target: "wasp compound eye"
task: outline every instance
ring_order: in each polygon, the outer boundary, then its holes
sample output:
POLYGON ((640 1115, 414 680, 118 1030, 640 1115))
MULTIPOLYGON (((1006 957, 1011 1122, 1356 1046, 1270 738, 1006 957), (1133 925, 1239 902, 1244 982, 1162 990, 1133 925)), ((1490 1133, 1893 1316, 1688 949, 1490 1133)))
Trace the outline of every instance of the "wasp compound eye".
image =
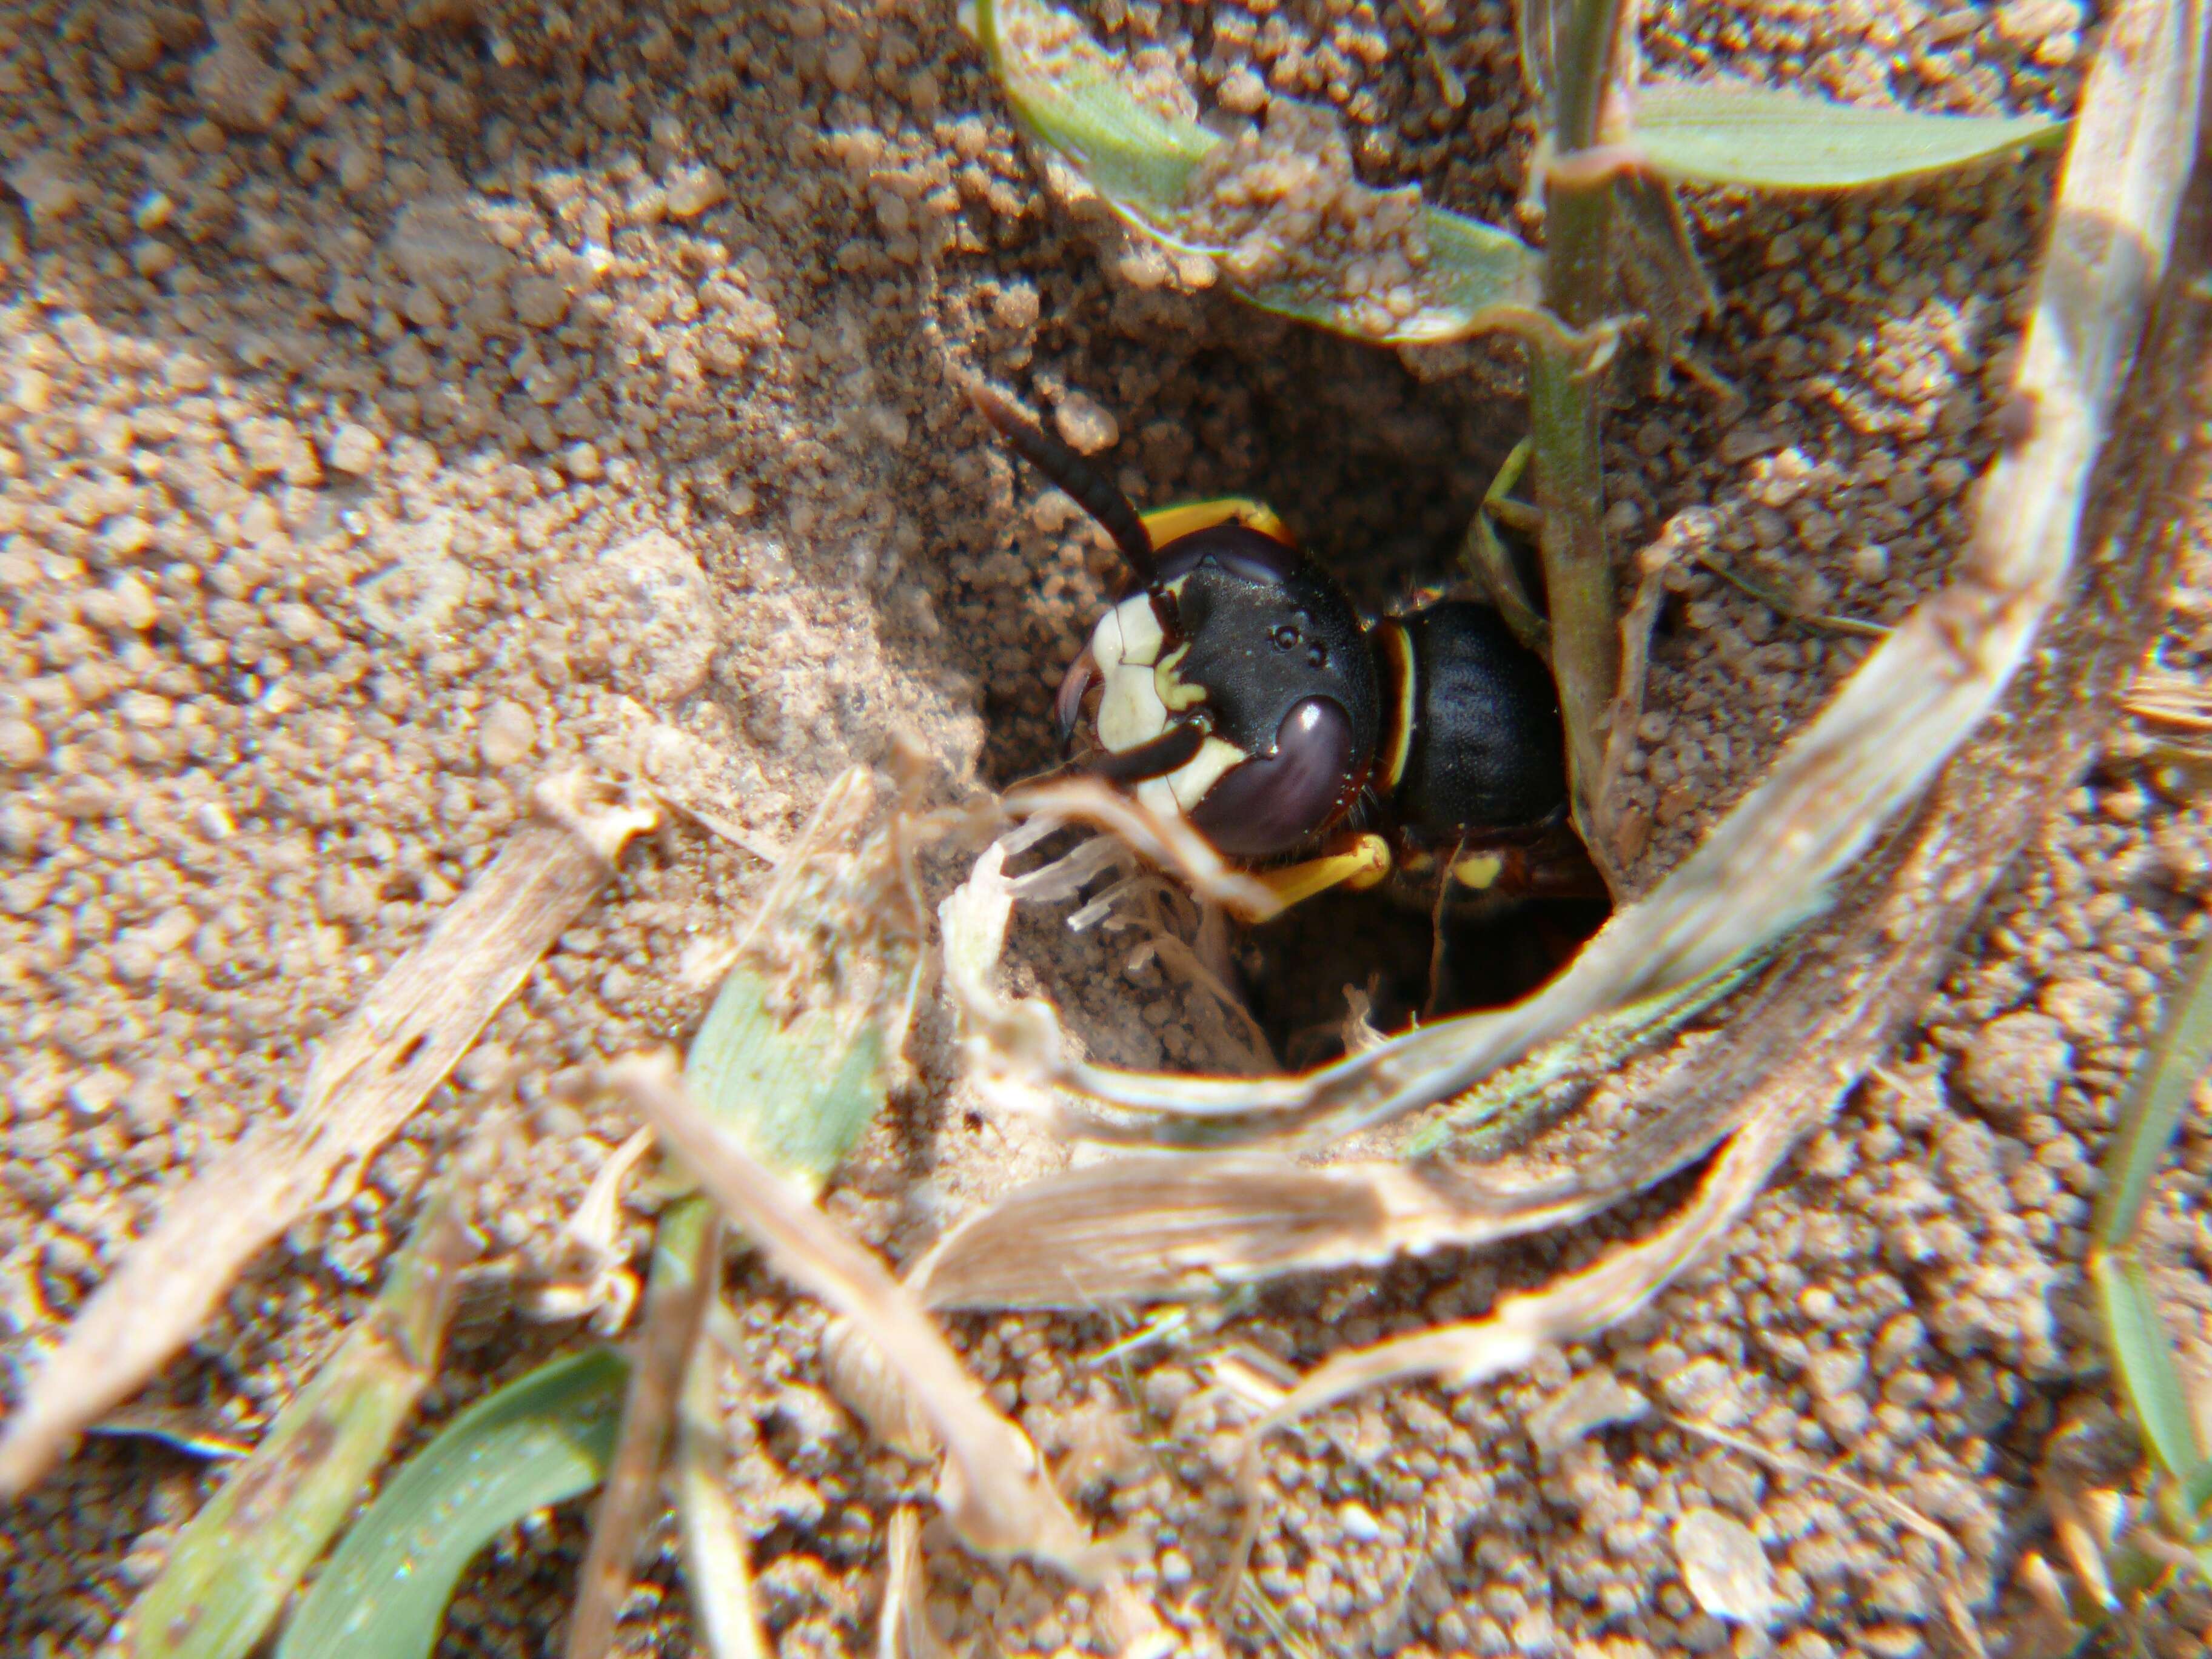
POLYGON ((1282 721, 1269 753, 1246 760, 1227 770, 1188 813, 1189 819, 1226 857, 1267 858, 1292 851, 1334 818, 1344 805, 1352 772, 1354 738, 1351 720, 1335 702, 1314 696, 1297 702, 1282 721))

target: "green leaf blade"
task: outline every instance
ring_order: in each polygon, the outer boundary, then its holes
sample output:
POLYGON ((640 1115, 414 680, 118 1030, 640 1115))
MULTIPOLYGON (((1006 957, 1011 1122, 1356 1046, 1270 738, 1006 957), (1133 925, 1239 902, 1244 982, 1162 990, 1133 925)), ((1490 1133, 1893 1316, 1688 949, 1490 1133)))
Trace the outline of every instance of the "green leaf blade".
POLYGON ((2170 1334, 2157 1308, 2156 1297, 2140 1263, 2124 1257, 2100 1256, 2092 1261, 2092 1272, 2117 1368, 2154 1457, 2169 1474, 2200 1487, 2205 1480, 2205 1461, 2187 1390, 2173 1357, 2170 1334))
POLYGON ((1680 182, 1783 190, 1846 190, 1945 169, 2057 137, 2065 123, 2046 117, 1969 117, 1845 105, 1781 89, 1723 82, 1690 82, 1657 77, 1642 83, 1635 94, 1632 138, 1656 172, 1680 182))
POLYGON ((599 1485, 612 1449, 629 1370, 626 1358, 602 1346, 552 1361, 495 1391, 463 1412, 398 1472, 348 1534, 304 1599, 277 1649, 277 1659, 426 1659, 434 1645, 453 1587, 474 1556, 501 1531, 534 1510, 566 1501, 599 1485))
MULTIPOLYGON (((1193 118, 1168 110, 1176 97, 1142 97, 1135 73, 1100 49, 1069 14, 1036 0, 975 0, 975 30, 1018 119, 1128 223, 1182 253, 1206 255, 1221 263, 1224 287, 1258 308, 1378 345, 1419 344, 1459 338, 1498 325, 1536 300, 1541 256, 1504 228, 1424 204, 1407 261, 1413 308, 1395 314, 1352 279, 1352 264, 1372 254, 1352 239, 1343 250, 1302 242, 1290 251, 1292 277, 1261 277, 1246 264, 1242 276, 1227 234, 1202 211, 1206 184, 1200 168, 1225 142, 1193 118)), ((1386 194, 1352 183, 1331 210, 1340 215, 1349 203, 1370 207, 1386 194)))
POLYGON ((1079 30, 1069 31, 1064 15, 1032 0, 976 0, 977 35, 1016 112, 1037 137, 1071 160, 1091 185, 1123 211, 1167 213, 1182 198, 1197 163, 1221 141, 1192 119, 1177 119, 1130 93, 1113 61, 1079 30))
POLYGON ((2158 1174, 2202 1079, 2212 1066, 2212 945, 2199 948, 2166 1013, 2157 1036, 2129 1081, 2114 1138, 2106 1153, 2092 1228, 2093 1237, 2101 1247, 2118 1250, 2134 1238, 2141 1224, 2158 1174))
POLYGON ((770 1005, 774 987, 763 975, 744 965, 731 969, 686 1057, 685 1085, 715 1121, 738 1135, 754 1157, 816 1194, 864 1133, 885 1099, 884 1034, 873 1021, 848 1035, 829 1009, 811 1010, 786 1023, 770 1005))
POLYGON ((466 1246, 449 1194, 439 1188, 432 1195, 374 1303, 276 1417, 259 1443, 182 1531, 161 1573, 131 1610, 122 1650, 137 1659, 237 1659, 258 1645, 387 1455, 437 1364, 466 1246))

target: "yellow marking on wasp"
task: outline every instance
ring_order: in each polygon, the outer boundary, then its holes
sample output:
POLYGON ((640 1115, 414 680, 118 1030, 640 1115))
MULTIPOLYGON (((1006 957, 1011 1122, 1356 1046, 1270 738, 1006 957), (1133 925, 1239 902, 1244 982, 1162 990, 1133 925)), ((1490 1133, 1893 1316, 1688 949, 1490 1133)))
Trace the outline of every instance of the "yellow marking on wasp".
POLYGON ((1194 758, 1166 779, 1181 813, 1194 810, 1218 781, 1230 770, 1252 758, 1225 740, 1208 734, 1194 758))
POLYGON ((1290 907, 1330 888, 1341 885, 1352 891, 1364 890, 1380 883, 1389 874, 1392 862, 1387 843, 1378 834, 1363 833, 1346 850, 1280 867, 1249 872, 1290 907))
POLYGON ((1452 878, 1463 886, 1476 890, 1486 889, 1496 881, 1504 868, 1504 858, 1496 854, 1480 854, 1466 857, 1455 863, 1451 869, 1452 878))
POLYGON ((1247 498, 1228 497, 1172 505, 1141 515, 1156 548, 1163 548, 1175 539, 1232 520, 1285 545, 1293 545, 1292 538, 1274 512, 1264 504, 1247 498))
POLYGON ((1390 684, 1385 694, 1395 697, 1394 721, 1388 729, 1380 780, 1381 793, 1387 794, 1395 790, 1402 778, 1409 757, 1417 706, 1417 672, 1407 633, 1401 624, 1394 621, 1382 623, 1376 630, 1381 641, 1390 684))
POLYGON ((1155 686, 1163 705, 1172 713, 1179 713, 1206 701, 1206 694, 1203 687, 1182 682, 1177 671, 1181 663, 1188 655, 1191 647, 1187 641, 1176 647, 1159 660, 1154 668, 1155 686))

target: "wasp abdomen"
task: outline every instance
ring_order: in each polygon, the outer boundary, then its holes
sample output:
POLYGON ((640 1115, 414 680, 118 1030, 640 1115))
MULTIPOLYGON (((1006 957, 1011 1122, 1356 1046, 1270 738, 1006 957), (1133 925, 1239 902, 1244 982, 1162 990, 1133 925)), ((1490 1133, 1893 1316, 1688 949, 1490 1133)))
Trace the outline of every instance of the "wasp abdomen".
POLYGON ((1515 827, 1536 823, 1556 812, 1566 799, 1564 750, 1557 690, 1543 662, 1520 645, 1495 610, 1469 601, 1446 601, 1383 623, 1376 629, 1388 712, 1381 788, 1401 828, 1425 839, 1441 841, 1465 830, 1515 827))

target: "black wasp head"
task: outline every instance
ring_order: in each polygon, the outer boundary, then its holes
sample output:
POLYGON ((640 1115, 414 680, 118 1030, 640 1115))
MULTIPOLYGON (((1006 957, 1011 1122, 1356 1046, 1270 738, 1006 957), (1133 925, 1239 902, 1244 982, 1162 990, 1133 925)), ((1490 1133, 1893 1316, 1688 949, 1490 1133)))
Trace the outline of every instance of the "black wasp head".
POLYGON ((1102 618, 1061 687, 1056 706, 1064 738, 1073 734, 1090 687, 1101 687, 1095 730, 1104 750, 1094 769, 1128 787, 1157 813, 1186 816, 1225 856, 1255 860, 1288 854, 1344 817, 1367 780, 1378 738, 1379 701, 1374 663, 1358 618, 1342 589, 1291 542, 1271 512, 1247 501, 1218 501, 1141 518, 1110 482, 994 392, 977 390, 975 405, 1016 450, 1077 501, 1111 535, 1129 568, 1130 588, 1102 618), (1152 525, 1171 538, 1155 547, 1152 525))
POLYGON ((1138 795, 1158 811, 1182 812, 1227 856, 1259 859, 1290 852, 1342 817, 1365 783, 1377 739, 1379 703, 1372 659, 1349 601, 1334 582, 1288 542, 1233 515, 1235 504, 1217 503, 1231 513, 1160 548, 1154 580, 1111 609, 1095 628, 1086 657, 1103 689, 1097 716, 1104 774, 1136 784, 1138 795))

